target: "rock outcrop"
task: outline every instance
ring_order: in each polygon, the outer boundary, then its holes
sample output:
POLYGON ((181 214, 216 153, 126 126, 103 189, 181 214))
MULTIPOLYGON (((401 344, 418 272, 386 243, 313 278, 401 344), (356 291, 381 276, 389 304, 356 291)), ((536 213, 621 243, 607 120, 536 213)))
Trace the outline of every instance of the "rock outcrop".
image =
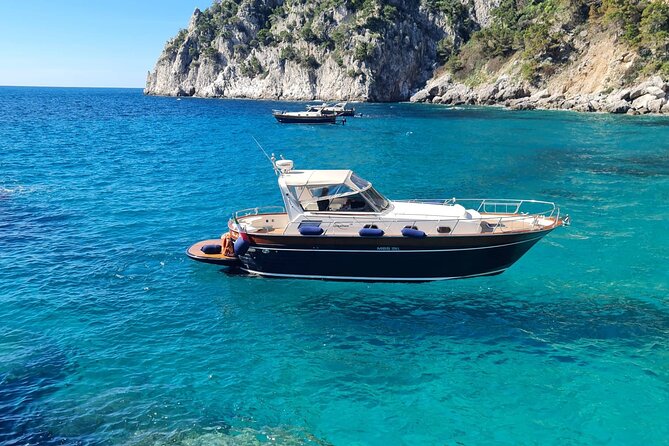
POLYGON ((661 0, 650 0, 642 6, 651 11, 625 20, 639 20, 636 37, 626 36, 601 5, 583 0, 568 2, 545 0, 541 8, 503 0, 420 0, 408 2, 397 0, 315 0, 308 3, 283 0, 214 0, 212 7, 194 12, 188 27, 167 43, 153 71, 148 74, 145 93, 157 95, 312 100, 404 101, 454 105, 463 104, 502 105, 516 110, 547 109, 636 114, 669 113, 669 75, 669 46, 664 33, 669 29, 669 6, 661 0))
POLYGON ((573 51, 569 60, 555 68, 556 72, 536 82, 525 79, 520 72, 521 66, 518 59, 512 58, 496 70, 481 69, 488 79, 475 86, 468 86, 466 82, 456 80, 453 74, 447 72, 428 81, 425 87, 411 96, 411 102, 427 102, 451 105, 465 104, 478 105, 502 105, 514 110, 557 109, 585 112, 600 112, 620 114, 668 113, 669 80, 655 74, 636 81, 625 80, 635 65, 636 57, 625 46, 620 44, 614 34, 604 32, 597 35, 587 33, 577 36, 573 46, 582 48, 582 51, 573 51))
POLYGON ((545 89, 537 91, 525 83, 513 80, 506 76, 501 76, 493 82, 473 88, 453 81, 450 74, 429 81, 425 88, 411 96, 411 102, 424 102, 451 105, 502 105, 514 110, 555 109, 570 110, 582 112, 602 112, 618 114, 628 114, 669 113, 669 83, 659 76, 655 76, 637 85, 632 89, 626 88, 613 90, 605 94, 601 92, 588 94, 580 94, 565 96, 564 89, 551 90, 545 89))
MULTIPOLYGON (((415 89, 430 78, 437 59, 437 43, 443 40, 462 41, 471 28, 478 26, 473 22, 466 27, 454 28, 446 14, 425 1, 417 2, 363 2, 361 7, 347 1, 301 3, 278 0, 242 0, 238 6, 232 1, 218 2, 205 11, 196 10, 188 27, 167 44, 154 69, 147 77, 146 94, 181 96, 293 99, 327 99, 386 101, 407 100, 415 89), (335 4, 334 8, 324 5, 335 4)), ((480 14, 490 14, 484 6, 486 0, 478 0, 480 14)), ((463 9, 463 14, 475 16, 475 11, 463 9)))

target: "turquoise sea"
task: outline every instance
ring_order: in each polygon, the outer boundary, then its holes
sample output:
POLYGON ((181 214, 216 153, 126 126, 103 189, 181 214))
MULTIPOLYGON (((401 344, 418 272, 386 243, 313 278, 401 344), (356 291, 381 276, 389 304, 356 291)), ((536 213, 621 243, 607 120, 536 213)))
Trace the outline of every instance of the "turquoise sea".
POLYGON ((492 108, 456 108, 408 104, 356 104, 363 116, 337 126, 277 125, 269 112, 274 108, 303 108, 301 103, 144 97, 139 89, 0 88, 0 445, 246 445, 429 445, 556 444, 659 445, 669 441, 669 119, 548 112, 513 112, 492 108), (183 252, 191 242, 220 236, 232 211, 245 207, 281 204, 272 169, 252 139, 253 135, 270 151, 294 159, 298 168, 353 168, 391 198, 495 197, 544 199, 557 202, 574 224, 551 233, 507 272, 496 277, 423 284, 372 284, 263 279, 228 274, 219 268, 190 261, 183 252))

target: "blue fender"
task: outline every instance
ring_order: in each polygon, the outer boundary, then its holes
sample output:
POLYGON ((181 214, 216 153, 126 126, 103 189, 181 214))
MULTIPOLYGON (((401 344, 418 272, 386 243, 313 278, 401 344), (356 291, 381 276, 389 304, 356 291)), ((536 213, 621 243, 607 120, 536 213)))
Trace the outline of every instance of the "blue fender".
POLYGON ((384 235, 384 231, 381 229, 377 228, 365 227, 364 227, 359 230, 359 235, 365 237, 380 237, 384 235))
POLYGON ((233 247, 234 245, 234 251, 235 255, 240 256, 244 255, 248 250, 250 246, 250 242, 239 236, 235 241, 233 247))
POLYGON ((423 231, 414 228, 408 227, 406 227, 401 230, 402 235, 406 237, 418 238, 422 238, 426 237, 426 233, 423 231))
POLYGON ((324 232, 322 228, 318 226, 312 226, 306 225, 308 226, 303 226, 299 227, 299 231, 301 235, 320 235, 324 232))

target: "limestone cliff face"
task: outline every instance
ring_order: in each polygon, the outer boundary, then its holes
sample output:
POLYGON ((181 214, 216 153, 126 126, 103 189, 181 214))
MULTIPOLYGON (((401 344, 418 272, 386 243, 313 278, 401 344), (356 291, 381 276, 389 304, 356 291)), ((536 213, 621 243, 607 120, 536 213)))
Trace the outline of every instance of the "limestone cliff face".
POLYGON ((471 31, 479 26, 475 19, 479 14, 484 22, 489 19, 490 9, 488 0, 477 0, 466 6, 455 1, 458 6, 457 14, 473 18, 464 26, 455 16, 436 7, 433 1, 361 1, 325 0, 304 4, 295 1, 273 0, 242 0, 238 6, 235 2, 223 0, 204 11, 196 10, 187 29, 168 42, 153 71, 148 74, 145 94, 211 97, 262 98, 294 100, 330 99, 384 101, 405 101, 431 77, 438 60, 437 47, 441 41, 456 45, 464 40, 471 31))
POLYGON ((669 3, 664 0, 585 0, 526 2, 519 0, 501 0, 491 12, 484 28, 474 33, 423 88, 411 97, 412 101, 454 105, 463 104, 504 105, 513 109, 562 109, 588 112, 595 111, 632 114, 669 113, 669 3))
POLYGON ((477 76, 485 76, 485 81, 473 84, 466 79, 459 79, 452 73, 447 71, 429 80, 425 86, 411 97, 411 101, 450 105, 502 105, 515 110, 556 109, 590 112, 624 113, 636 115, 641 114, 669 114, 669 78, 655 73, 642 73, 636 77, 629 76, 638 66, 640 57, 619 41, 619 37, 612 32, 581 32, 579 37, 572 41, 574 47, 565 63, 551 67, 554 71, 549 75, 530 81, 523 75, 520 57, 512 57, 502 65, 493 69, 482 68, 477 76))
POLYGON ((447 104, 505 105, 515 109, 552 108, 620 113, 669 113, 669 3, 665 0, 406 0, 223 0, 214 0, 212 7, 194 12, 188 27, 168 42, 147 82, 145 93, 161 95, 309 100, 418 101, 447 104))

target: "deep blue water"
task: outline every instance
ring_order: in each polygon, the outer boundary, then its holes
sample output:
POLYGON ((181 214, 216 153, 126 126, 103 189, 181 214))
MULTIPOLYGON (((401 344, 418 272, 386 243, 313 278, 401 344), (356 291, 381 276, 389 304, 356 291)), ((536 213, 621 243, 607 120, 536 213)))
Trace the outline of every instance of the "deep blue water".
POLYGON ((491 108, 455 108, 406 104, 357 104, 364 117, 349 119, 346 126, 293 126, 274 123, 271 108, 302 108, 296 103, 144 97, 139 90, 9 88, 0 88, 0 444, 123 444, 127 445, 292 444, 376 445, 491 444, 668 444, 669 417, 669 119, 548 112, 512 112, 491 108), (220 235, 232 210, 281 203, 271 167, 250 137, 255 136, 270 152, 282 153, 303 168, 353 168, 391 198, 495 197, 544 199, 557 202, 573 219, 573 226, 552 232, 507 272, 497 277, 424 284, 370 284, 264 279, 229 275, 213 266, 190 262, 183 253, 191 242, 220 235))

